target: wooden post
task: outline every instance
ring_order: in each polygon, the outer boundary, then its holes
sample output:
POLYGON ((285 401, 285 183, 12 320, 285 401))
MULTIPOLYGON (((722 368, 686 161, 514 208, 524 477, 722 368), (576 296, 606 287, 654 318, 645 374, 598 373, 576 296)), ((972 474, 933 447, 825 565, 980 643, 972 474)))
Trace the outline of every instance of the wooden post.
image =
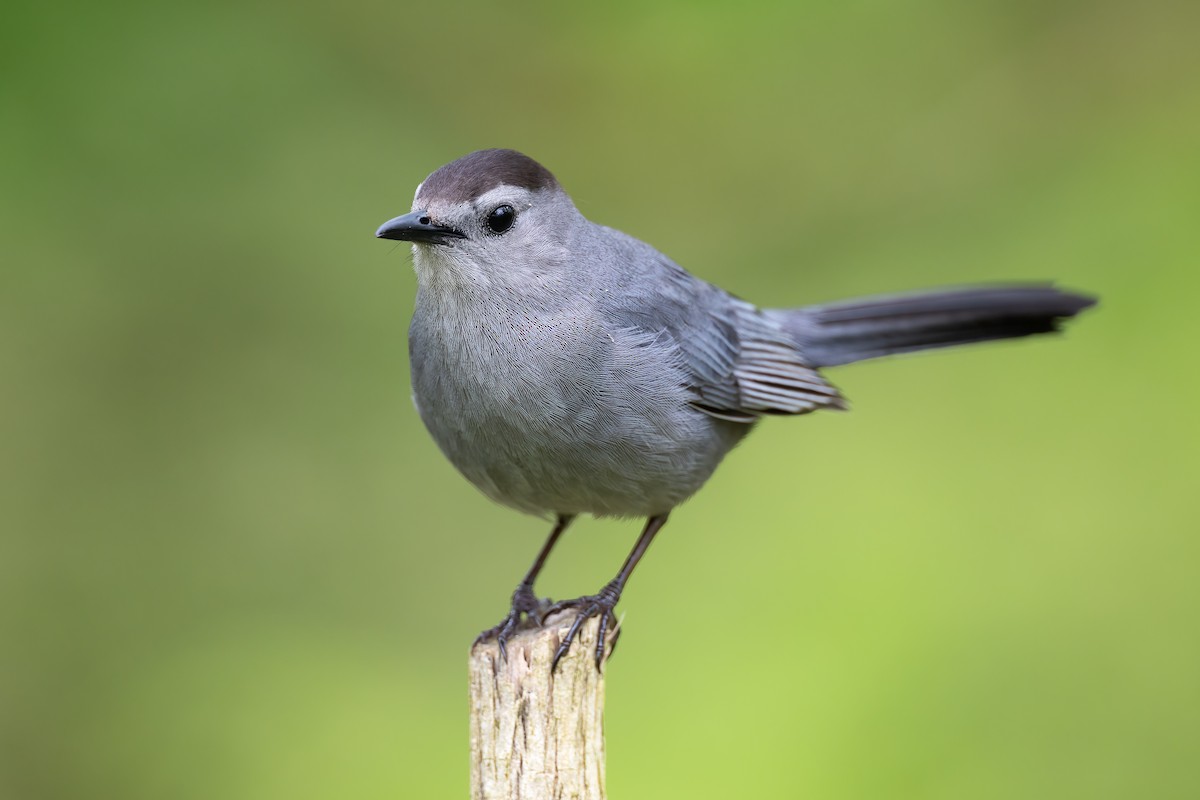
MULTIPOLYGON (((507 660, 502 660, 494 640, 474 647, 469 658, 470 698, 471 790, 472 800, 605 800, 605 759, 603 729, 604 679, 594 662, 599 619, 590 619, 581 627, 577 640, 552 674, 549 665, 574 616, 573 610, 552 616, 541 629, 523 631, 507 642, 507 660)), ((615 633, 610 630, 608 652, 615 633)))

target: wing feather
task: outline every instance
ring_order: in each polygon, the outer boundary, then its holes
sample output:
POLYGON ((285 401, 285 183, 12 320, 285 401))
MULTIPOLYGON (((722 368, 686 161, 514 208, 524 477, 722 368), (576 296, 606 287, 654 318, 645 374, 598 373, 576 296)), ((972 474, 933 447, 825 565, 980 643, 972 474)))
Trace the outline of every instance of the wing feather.
POLYGON ((758 308, 690 275, 658 253, 653 280, 640 281, 626 291, 606 292, 608 315, 622 325, 656 336, 671 336, 689 375, 695 408, 716 418, 750 424, 764 414, 802 414, 823 408, 846 408, 842 394, 806 361, 797 342, 785 331, 778 320, 761 312, 758 308))

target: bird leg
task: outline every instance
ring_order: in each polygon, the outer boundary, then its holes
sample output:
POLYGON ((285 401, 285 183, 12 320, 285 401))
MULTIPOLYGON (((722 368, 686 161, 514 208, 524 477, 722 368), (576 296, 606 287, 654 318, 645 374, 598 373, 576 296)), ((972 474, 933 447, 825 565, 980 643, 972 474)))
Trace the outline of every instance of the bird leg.
POLYGON ((538 599, 533 591, 533 585, 545 562, 560 536, 573 519, 574 515, 558 515, 555 525, 541 549, 535 561, 513 593, 509 613, 499 624, 480 633, 471 647, 493 638, 497 640, 502 658, 507 658, 506 643, 508 639, 521 623, 523 617, 531 620, 539 626, 543 623, 549 602, 538 599))
POLYGON ((608 627, 616 622, 613 610, 631 573, 649 546, 655 535, 667 520, 667 514, 660 514, 649 518, 644 529, 617 576, 603 587, 598 594, 552 604, 546 611, 545 615, 569 608, 577 609, 577 615, 555 654, 552 664, 552 672, 560 660, 569 650, 583 622, 594 616, 601 617, 595 656, 596 667, 600 671, 604 658, 608 627))

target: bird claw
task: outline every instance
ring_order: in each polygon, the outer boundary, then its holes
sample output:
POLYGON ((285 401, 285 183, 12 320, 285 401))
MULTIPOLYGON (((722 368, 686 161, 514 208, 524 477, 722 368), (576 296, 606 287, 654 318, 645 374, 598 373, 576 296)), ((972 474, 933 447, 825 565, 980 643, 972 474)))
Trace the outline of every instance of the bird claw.
POLYGON ((549 600, 541 600, 534 595, 531 585, 523 583, 517 587, 512 596, 510 611, 499 624, 480 633, 473 642, 472 648, 493 638, 497 641, 502 659, 507 660, 506 643, 512 635, 521 626, 524 619, 539 627, 543 624, 550 605, 549 600))
POLYGON ((611 624, 615 633, 607 655, 611 656, 619 634, 614 608, 620 596, 620 588, 611 583, 603 588, 598 594, 552 604, 546 611, 547 616, 557 612, 573 608, 578 610, 576 616, 554 655, 551 672, 555 671, 560 661, 569 651, 582 624, 588 619, 594 616, 600 617, 596 648, 594 658, 597 671, 601 671, 605 656, 608 630, 611 624))

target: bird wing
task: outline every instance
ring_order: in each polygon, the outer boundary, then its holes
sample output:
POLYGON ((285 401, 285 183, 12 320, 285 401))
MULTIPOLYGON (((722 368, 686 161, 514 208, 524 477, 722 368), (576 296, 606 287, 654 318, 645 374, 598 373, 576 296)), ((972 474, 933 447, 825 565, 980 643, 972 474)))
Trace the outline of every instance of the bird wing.
POLYGON ((825 407, 846 408, 840 392, 806 362, 798 345, 774 318, 764 315, 759 309, 695 277, 658 253, 654 281, 638 281, 626 290, 609 295, 608 314, 625 326, 658 338, 668 335, 674 342, 691 379, 695 408, 716 418, 751 424, 763 414, 803 414, 825 407))
MULTIPOLYGON (((738 340, 738 353, 733 365, 732 377, 739 390, 738 411, 757 414, 802 414, 828 407, 843 409, 847 407, 841 393, 807 362, 798 346, 775 321, 763 315, 761 311, 749 303, 727 296, 736 321, 735 329, 738 340)), ((698 403, 697 408, 714 413, 698 403)))

